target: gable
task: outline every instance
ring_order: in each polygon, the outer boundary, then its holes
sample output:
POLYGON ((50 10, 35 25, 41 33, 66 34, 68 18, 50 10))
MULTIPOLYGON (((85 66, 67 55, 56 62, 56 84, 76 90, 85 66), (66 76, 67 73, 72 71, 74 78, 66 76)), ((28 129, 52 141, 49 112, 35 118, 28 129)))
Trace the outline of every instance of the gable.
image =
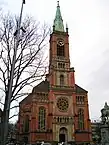
POLYGON ((27 104, 31 103, 33 94, 37 92, 49 92, 49 83, 46 79, 45 81, 43 81, 33 88, 32 93, 31 93, 25 98, 20 102, 20 104, 24 103, 27 104))
POLYGON ((22 103, 27 104, 31 103, 32 99, 32 94, 31 93, 21 101, 20 104, 24 104, 22 103))
MULTIPOLYGON (((43 81, 33 88, 32 93, 30 94, 19 103, 26 103, 27 104, 31 102, 32 100, 32 96, 34 93, 41 92, 49 92, 49 83, 46 79, 45 81, 43 81)), ((84 94, 85 92, 85 94, 89 92, 87 91, 76 84, 75 85, 75 89, 76 93, 78 93, 82 94, 80 93, 84 94)))

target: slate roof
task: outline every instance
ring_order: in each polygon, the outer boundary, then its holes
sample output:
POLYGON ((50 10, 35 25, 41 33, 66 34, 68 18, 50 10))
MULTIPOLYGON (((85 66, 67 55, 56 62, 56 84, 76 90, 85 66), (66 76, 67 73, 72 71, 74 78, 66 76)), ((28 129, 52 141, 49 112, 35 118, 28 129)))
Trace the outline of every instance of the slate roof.
POLYGON ((32 92, 49 92, 49 83, 46 79, 45 81, 42 81, 41 83, 34 87, 32 92))
MULTIPOLYGON (((21 103, 26 102, 24 103, 28 103, 27 104, 31 102, 31 98, 33 93, 40 92, 49 92, 49 83, 46 79, 45 81, 43 81, 33 88, 32 93, 30 94, 19 103, 21 103)), ((81 93, 83 94, 89 92, 87 91, 76 84, 75 85, 76 91, 75 89, 76 93, 80 94, 78 93, 82 94, 81 93)))
POLYGON ((76 93, 88 93, 88 91, 87 91, 76 84, 75 83, 76 93))
POLYGON ((33 88, 32 93, 31 93, 25 98, 20 102, 20 104, 23 103, 27 104, 31 102, 33 100, 31 99, 34 92, 36 93, 37 92, 49 92, 49 83, 46 79, 45 81, 43 81, 33 88))
POLYGON ((32 99, 32 93, 31 93, 21 101, 20 104, 25 103, 23 104, 28 104, 32 101, 31 97, 32 99))
MULTIPOLYGON (((41 83, 34 87, 32 92, 49 92, 49 83, 46 79, 45 81, 42 81, 41 83)), ((87 93, 87 91, 76 84, 75 83, 76 93, 87 93)))

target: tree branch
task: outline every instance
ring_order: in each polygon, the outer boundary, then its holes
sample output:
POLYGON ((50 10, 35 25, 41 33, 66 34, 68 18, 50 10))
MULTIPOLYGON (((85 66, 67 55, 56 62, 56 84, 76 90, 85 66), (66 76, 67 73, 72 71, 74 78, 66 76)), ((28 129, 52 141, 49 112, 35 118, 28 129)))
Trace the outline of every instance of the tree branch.
POLYGON ((15 114, 10 117, 9 116, 9 120, 13 118, 14 117, 18 116, 19 113, 18 113, 16 114, 15 114))
MULTIPOLYGON (((22 23, 22 27, 26 30, 26 34, 21 31, 20 32, 20 40, 17 47, 17 53, 15 62, 14 75, 13 79, 12 90, 11 103, 16 100, 23 96, 28 95, 28 93, 27 92, 23 94, 22 93, 27 86, 32 86, 34 82, 35 82, 42 79, 46 72, 46 68, 44 65, 44 55, 43 51, 45 47, 46 43, 46 39, 49 33, 49 29, 48 29, 45 24, 42 29, 36 21, 28 17, 27 16, 22 23)), ((1 63, 0 72, 0 81, 2 84, 1 88, 3 88, 4 94, 4 100, 5 100, 4 104, 6 105, 6 98, 9 87, 10 83, 10 79, 12 67, 12 64, 13 56, 15 56, 15 40, 14 33, 17 27, 18 23, 18 19, 15 17, 8 15, 0 19, 0 39, 1 43, 0 52, 0 65, 1 63)), ((17 107, 16 104, 9 109, 13 109, 17 107)), ((11 118, 13 117, 12 115, 11 118)))

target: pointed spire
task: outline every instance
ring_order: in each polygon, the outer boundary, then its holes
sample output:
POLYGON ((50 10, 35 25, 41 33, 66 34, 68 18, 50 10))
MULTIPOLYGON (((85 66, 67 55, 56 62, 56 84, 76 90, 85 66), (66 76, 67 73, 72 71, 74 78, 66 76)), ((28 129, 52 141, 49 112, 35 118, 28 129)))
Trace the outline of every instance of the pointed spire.
POLYGON ((55 30, 58 31, 64 32, 64 28, 63 21, 61 14, 59 3, 59 1, 57 1, 57 7, 56 14, 53 27, 54 27, 55 30))

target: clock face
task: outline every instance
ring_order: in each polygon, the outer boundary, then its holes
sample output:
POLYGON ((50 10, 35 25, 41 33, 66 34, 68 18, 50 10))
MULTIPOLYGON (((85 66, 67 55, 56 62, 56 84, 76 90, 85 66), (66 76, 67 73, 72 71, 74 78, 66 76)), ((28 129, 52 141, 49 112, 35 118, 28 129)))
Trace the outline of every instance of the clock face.
POLYGON ((63 40, 59 40, 58 43, 59 46, 63 46, 64 45, 64 41, 63 40))
POLYGON ((57 106, 60 111, 67 111, 68 107, 69 107, 68 98, 64 97, 60 97, 57 101, 57 106))

